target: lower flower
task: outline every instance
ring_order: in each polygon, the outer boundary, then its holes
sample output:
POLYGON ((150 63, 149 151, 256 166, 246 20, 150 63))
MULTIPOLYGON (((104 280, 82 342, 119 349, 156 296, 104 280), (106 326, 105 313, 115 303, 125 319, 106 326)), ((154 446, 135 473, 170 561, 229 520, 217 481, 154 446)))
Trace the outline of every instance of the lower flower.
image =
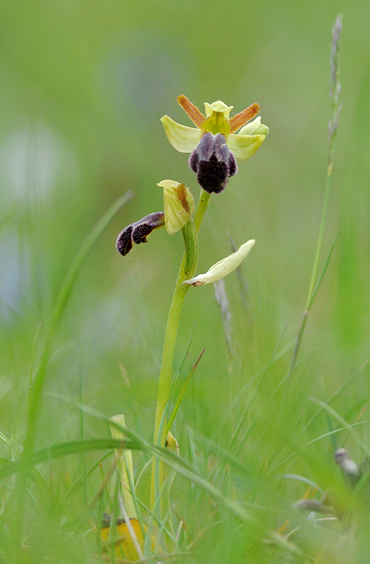
POLYGON ((164 212, 155 212, 148 215, 136 222, 131 224, 123 229, 119 234, 116 241, 116 247, 119 253, 124 256, 129 253, 132 248, 133 244, 147 243, 147 238, 154 229, 164 226, 165 222, 164 217, 164 212))

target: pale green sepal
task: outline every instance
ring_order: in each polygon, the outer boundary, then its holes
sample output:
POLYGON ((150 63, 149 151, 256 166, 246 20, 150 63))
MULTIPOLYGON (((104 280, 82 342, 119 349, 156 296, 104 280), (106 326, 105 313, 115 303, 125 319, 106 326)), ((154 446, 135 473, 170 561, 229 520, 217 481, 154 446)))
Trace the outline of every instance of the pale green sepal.
POLYGON ((249 158, 256 152, 263 142, 265 138, 265 135, 251 135, 231 134, 228 138, 227 144, 234 156, 238 160, 245 160, 249 158))
POLYGON ((228 106, 223 102, 219 100, 217 101, 212 103, 212 104, 207 103, 203 104, 205 105, 205 109, 206 117, 210 117, 211 116, 213 112, 219 112, 223 114, 225 119, 229 121, 229 117, 231 110, 235 107, 233 106, 228 106))
POLYGON ((191 153, 195 149, 199 142, 201 137, 201 132, 198 128, 193 128, 179 124, 166 115, 160 119, 163 125, 168 139, 171 145, 178 151, 184 153, 191 153))
POLYGON ((257 135, 259 134, 267 136, 269 132, 269 127, 261 123, 261 116, 260 116, 256 118, 256 119, 242 127, 240 131, 239 130, 239 135, 257 135))
POLYGON ((246 135, 253 135, 261 124, 261 116, 259 116, 244 126, 240 129, 239 134, 246 135))
POLYGON ((194 212, 195 206, 193 197, 189 189, 183 184, 170 180, 164 180, 157 185, 164 188, 164 203, 165 223, 167 231, 170 235, 174 234, 185 226, 194 212))
POLYGON ((265 135, 265 137, 267 137, 269 133, 269 127, 263 124, 261 124, 257 129, 254 134, 255 135, 265 135))
POLYGON ((227 257, 214 264, 205 274, 201 274, 183 282, 187 284, 197 286, 203 285, 215 282, 229 274, 237 268, 246 257, 256 242, 252 239, 240 246, 238 250, 227 257))

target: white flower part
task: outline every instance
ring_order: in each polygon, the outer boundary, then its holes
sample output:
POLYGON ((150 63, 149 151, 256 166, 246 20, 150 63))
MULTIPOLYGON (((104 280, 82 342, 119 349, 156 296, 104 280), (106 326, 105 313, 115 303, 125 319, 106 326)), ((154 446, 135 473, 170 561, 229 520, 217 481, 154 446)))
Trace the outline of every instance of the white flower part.
POLYGON ((215 282, 229 274, 239 266, 249 253, 255 243, 255 239, 252 239, 240 246, 238 250, 230 255, 214 264, 205 274, 201 274, 193 278, 184 281, 183 283, 197 287, 203 285, 215 282))

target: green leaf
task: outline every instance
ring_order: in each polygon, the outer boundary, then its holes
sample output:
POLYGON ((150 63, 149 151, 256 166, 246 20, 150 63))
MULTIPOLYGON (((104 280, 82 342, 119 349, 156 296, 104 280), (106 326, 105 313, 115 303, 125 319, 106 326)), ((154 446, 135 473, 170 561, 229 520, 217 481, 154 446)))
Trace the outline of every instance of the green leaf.
MULTIPOLYGON (((55 444, 38 450, 34 452, 30 462, 32 466, 69 455, 80 454, 95 450, 118 449, 140 449, 141 447, 138 443, 131 439, 121 440, 110 438, 103 438, 101 439, 88 439, 55 444)), ((0 470, 0 479, 17 473, 21 467, 21 460, 19 460, 3 466, 0 470)))

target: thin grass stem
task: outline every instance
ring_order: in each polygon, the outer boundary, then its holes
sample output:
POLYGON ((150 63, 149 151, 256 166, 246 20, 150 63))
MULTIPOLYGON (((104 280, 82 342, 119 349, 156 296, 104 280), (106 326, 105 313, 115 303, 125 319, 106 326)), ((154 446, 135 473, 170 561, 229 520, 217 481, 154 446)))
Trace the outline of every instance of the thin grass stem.
MULTIPOLYGON (((287 384, 288 385, 295 366, 296 361, 304 333, 308 314, 312 306, 317 293, 317 290, 322 280, 322 275, 317 282, 317 275, 322 247, 330 194, 333 164, 335 141, 341 107, 339 103, 340 86, 339 77, 340 72, 339 57, 340 42, 342 29, 342 16, 338 15, 333 29, 332 38, 332 44, 330 61, 331 79, 330 83, 331 113, 328 130, 329 142, 329 146, 327 170, 322 213, 317 244, 306 303, 305 310, 297 337, 288 375, 287 384)), ((324 274, 332 253, 332 248, 323 270, 324 274)))

